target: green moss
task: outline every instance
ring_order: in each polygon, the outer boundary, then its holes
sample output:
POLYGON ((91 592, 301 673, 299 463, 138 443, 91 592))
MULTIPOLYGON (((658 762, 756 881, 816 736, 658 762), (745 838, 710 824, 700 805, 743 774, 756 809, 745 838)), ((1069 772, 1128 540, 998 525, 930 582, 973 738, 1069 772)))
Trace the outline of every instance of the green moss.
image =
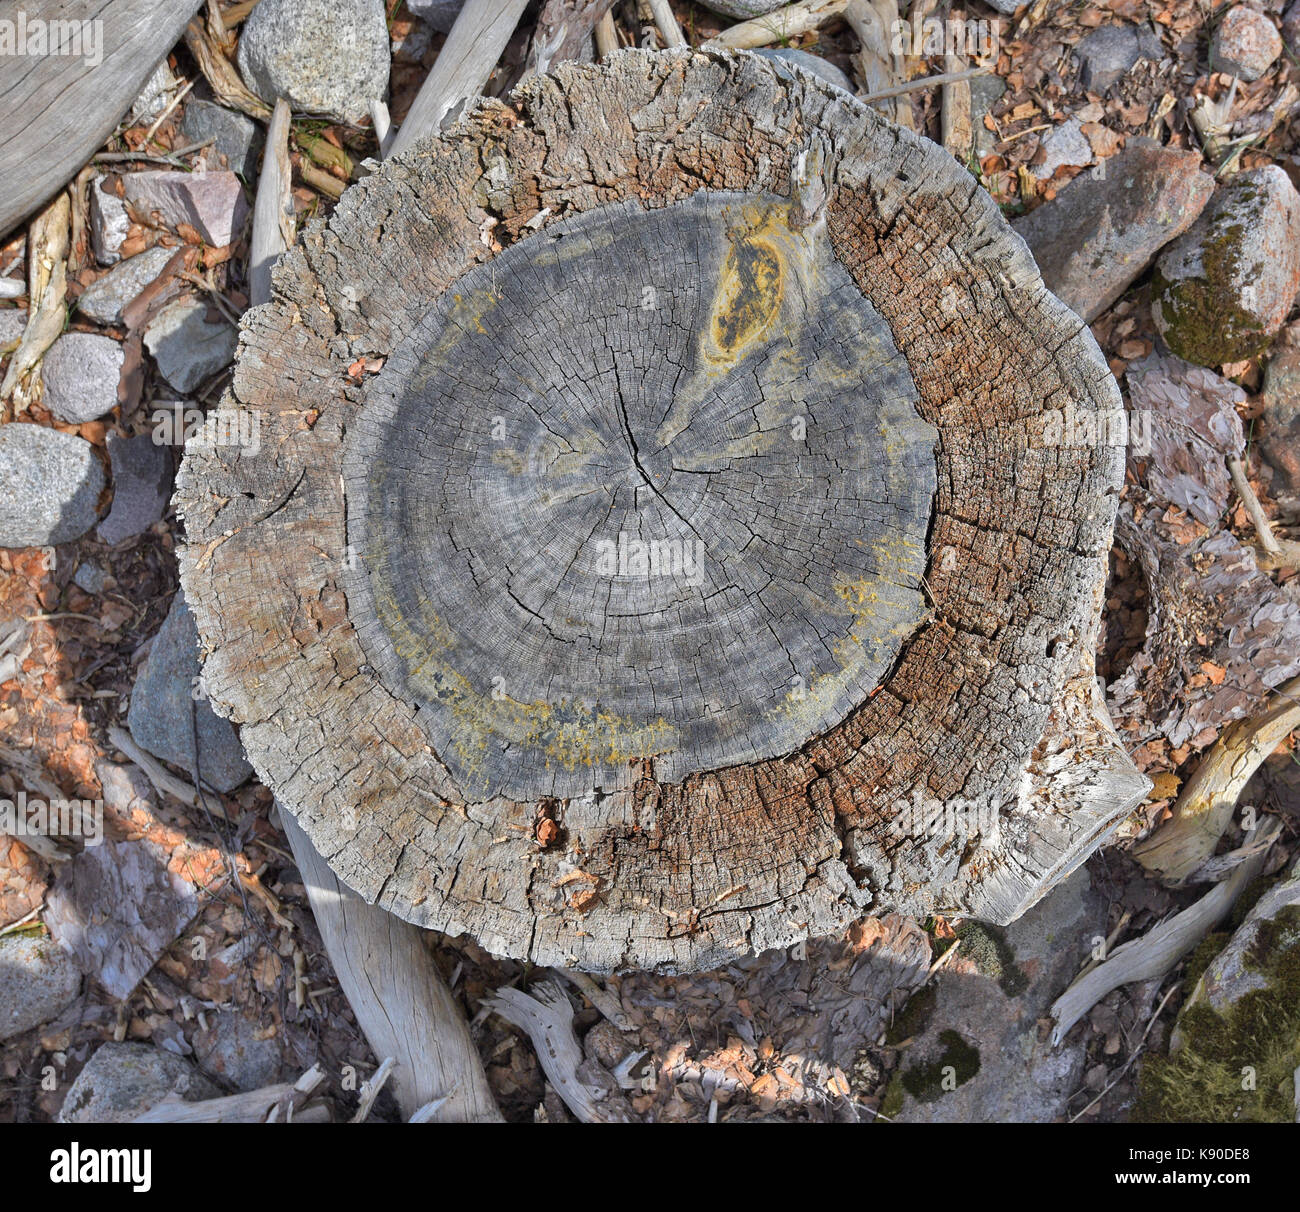
POLYGON ((942 1052, 933 1060, 914 1065, 901 1073, 901 1087, 920 1102, 931 1102, 950 1092, 943 1087, 947 1072, 951 1069, 955 1088, 970 1080, 979 1072, 980 1062, 978 1049, 966 1041, 957 1031, 949 1029, 940 1033, 939 1042, 942 1046, 942 1052))
POLYGON ((1232 214, 1245 216, 1230 222, 1225 211, 1211 221, 1201 245, 1202 276, 1171 282, 1156 269, 1152 281, 1152 297, 1165 326, 1164 339, 1175 354, 1202 366, 1244 360, 1262 351, 1270 339, 1257 317, 1239 306, 1239 284, 1243 279, 1256 281, 1263 266, 1241 266, 1241 244, 1248 225, 1262 209, 1263 198, 1253 183, 1245 181, 1226 187, 1234 191, 1232 214), (1253 201, 1261 203, 1253 210, 1247 210, 1253 201))
POLYGON ((912 995, 896 1015, 886 1031, 886 1043, 892 1046, 897 1045, 918 1035, 923 1031, 934 1009, 936 998, 936 986, 930 983, 912 995))
POLYGON ((970 960, 981 973, 994 979, 1007 997, 1018 997, 1029 985, 1028 978, 1016 962, 1014 954, 1000 929, 977 921, 966 921, 954 931, 961 942, 961 957, 970 960))
POLYGON ((1261 922, 1249 951, 1243 959, 1263 975, 1268 985, 1245 994, 1221 1014, 1201 999, 1185 1008, 1177 1024, 1184 1045, 1171 1056, 1149 1056, 1142 1067, 1133 1119, 1140 1122, 1294 1122, 1294 1071, 1300 1064, 1300 906, 1287 906, 1272 919, 1261 922), (1245 1080, 1247 1073, 1253 1074, 1253 1090, 1245 1080))
POLYGON ((1213 960, 1224 949, 1232 935, 1226 930, 1208 934, 1189 956, 1183 977, 1184 989, 1193 990, 1200 978, 1213 960))
POLYGON ((1258 876, 1247 884, 1234 904, 1227 920, 1227 928, 1230 932, 1236 930, 1245 920, 1247 916, 1267 890, 1275 885, 1275 878, 1267 876, 1258 876))
POLYGON ((896 1074, 889 1083, 886 1092, 879 1109, 879 1118, 887 1120, 895 1118, 901 1111, 904 1103, 904 1088, 900 1076, 896 1074))

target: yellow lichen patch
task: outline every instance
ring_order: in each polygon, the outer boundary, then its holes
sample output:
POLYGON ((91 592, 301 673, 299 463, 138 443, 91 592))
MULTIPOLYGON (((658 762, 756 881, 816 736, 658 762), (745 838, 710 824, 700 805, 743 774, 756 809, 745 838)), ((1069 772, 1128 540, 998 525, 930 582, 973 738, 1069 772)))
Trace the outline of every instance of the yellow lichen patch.
POLYGON ((784 283, 780 257, 773 245, 759 238, 742 237, 732 245, 723 271, 718 298, 711 318, 710 331, 713 342, 720 354, 729 360, 734 359, 738 352, 765 332, 779 308, 784 283))

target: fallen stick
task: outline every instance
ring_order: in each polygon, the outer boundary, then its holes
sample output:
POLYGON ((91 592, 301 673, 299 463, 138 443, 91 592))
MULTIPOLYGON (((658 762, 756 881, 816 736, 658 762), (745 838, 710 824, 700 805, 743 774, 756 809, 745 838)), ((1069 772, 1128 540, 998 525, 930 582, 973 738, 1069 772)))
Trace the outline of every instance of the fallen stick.
POLYGON ((250 305, 255 306, 268 301, 271 296, 271 273, 279 257, 293 241, 294 230, 288 138, 291 113, 287 102, 281 97, 275 105, 268 131, 265 150, 254 207, 249 265, 250 305))
POLYGON ((989 74, 993 69, 988 66, 978 66, 958 72, 939 74, 921 78, 899 85, 863 95, 860 99, 865 103, 901 96, 910 92, 933 87, 947 85, 989 74))
POLYGON ((621 48, 617 29, 611 9, 605 12, 595 27, 594 33, 597 57, 603 58, 621 48))
POLYGON ((600 1093, 582 1080, 577 1071, 585 1059, 572 1027, 573 1011, 562 989, 553 980, 534 983, 532 995, 512 987, 502 987, 484 1005, 528 1035, 547 1078, 573 1114, 583 1123, 624 1122, 626 1118, 618 1109, 603 1107, 600 1093))
POLYGON ((390 1056, 385 1058, 373 1075, 363 1083, 359 1093, 359 1106, 349 1122, 356 1124, 364 1123, 384 1086, 392 1074, 396 1064, 395 1059, 390 1056))
POLYGON ((323 1073, 317 1065, 295 1083, 281 1083, 256 1090, 219 1098, 190 1102, 171 1095, 133 1120, 136 1124, 181 1123, 253 1123, 282 1122, 329 1122, 329 1109, 320 1103, 308 1106, 308 1100, 323 1079, 323 1073))
POLYGON ((795 3, 758 18, 736 24, 723 31, 716 37, 703 44, 703 49, 750 49, 764 47, 814 30, 843 14, 849 5, 849 0, 800 0, 795 3))
POLYGON ((1060 1044, 1074 1024, 1111 991, 1127 983, 1163 977, 1227 915, 1244 886, 1260 872, 1272 843, 1282 830, 1279 821, 1268 817, 1252 830, 1241 850, 1247 855, 1226 880, 1188 907, 1141 937, 1119 946, 1107 960, 1075 981, 1054 1003, 1050 1012, 1056 1022, 1051 1038, 1053 1047, 1060 1044))
POLYGON ((579 58, 597 23, 608 15, 612 0, 545 0, 538 17, 530 43, 526 61, 526 72, 530 74, 546 72, 557 62, 579 58))
POLYGON ((4 401, 3 420, 24 413, 40 389, 34 380, 34 372, 45 353, 62 332, 66 322, 66 261, 69 249, 72 204, 64 192, 31 223, 28 236, 28 292, 30 303, 26 326, 18 348, 10 359, 8 368, 0 387, 0 401, 4 401))
POLYGON ((1238 455, 1228 455, 1227 464, 1233 485, 1255 529, 1261 545, 1268 554, 1276 556, 1282 554, 1282 549, 1272 532, 1271 526, 1253 489, 1248 480, 1243 460, 1238 455))
POLYGON ((1300 677, 1283 685, 1262 713, 1227 726, 1203 759, 1174 804, 1172 817, 1131 850, 1134 858, 1169 884, 1186 882, 1210 858, 1230 821, 1239 798, 1258 767, 1300 723, 1300 677))
POLYGON ((376 1055, 396 1061, 392 1082, 399 1107, 406 1118, 435 1100, 442 1099, 432 1122, 497 1122, 501 1120, 463 1015, 425 947, 421 932, 414 926, 364 901, 339 881, 288 810, 278 813, 303 879, 324 945, 355 1017, 376 1055))
POLYGON ((653 19, 666 48, 680 47, 690 45, 687 40, 668 0, 648 0, 653 19))
MULTIPOLYGON (((859 39, 859 50, 853 58, 864 92, 864 100, 876 105, 902 95, 890 89, 906 80, 906 67, 903 56, 893 52, 892 32, 899 20, 898 4, 893 0, 851 0, 843 16, 859 39)), ((882 113, 908 128, 914 127, 910 105, 893 104, 880 107, 882 113)))
POLYGON ((468 100, 481 94, 513 33, 528 0, 468 0, 459 14, 435 63, 392 142, 388 155, 396 155, 411 148, 421 137, 438 132, 449 118, 468 100))
MULTIPOLYGON (((112 724, 108 729, 108 738, 112 744, 140 768, 159 793, 169 795, 193 809, 200 805, 199 795, 193 785, 171 774, 155 759, 138 746, 124 729, 112 724)), ((214 800, 207 805, 210 812, 224 820, 229 819, 219 801, 214 800)))
MULTIPOLYGON (((941 86, 941 143, 961 163, 966 164, 972 153, 974 142, 972 122, 972 96, 969 80, 961 79, 941 86)), ((959 75, 967 66, 964 56, 955 53, 946 55, 944 64, 947 75, 959 75)), ((964 13, 959 9, 953 9, 949 19, 960 21, 964 19, 964 13)))

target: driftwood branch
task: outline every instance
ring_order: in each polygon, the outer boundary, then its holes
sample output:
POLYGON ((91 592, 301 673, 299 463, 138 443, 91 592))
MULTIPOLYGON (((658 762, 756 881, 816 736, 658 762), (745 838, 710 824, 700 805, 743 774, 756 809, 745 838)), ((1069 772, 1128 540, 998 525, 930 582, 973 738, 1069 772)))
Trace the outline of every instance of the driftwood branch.
POLYGON ((1283 685, 1262 713, 1227 726, 1181 791, 1173 809, 1173 817, 1131 851, 1137 860, 1170 884, 1188 881, 1211 856, 1230 821, 1238 800, 1257 768, 1300 723, 1300 677, 1283 685))
POLYGON ((394 137, 389 154, 396 155, 411 148, 420 138, 437 133, 465 102, 482 93, 522 15, 528 0, 466 0, 435 63, 404 121, 394 137))
POLYGON ((428 951, 418 929, 379 908, 366 903, 337 879, 288 811, 281 810, 280 817, 308 892, 313 913, 341 986, 362 1029, 377 1056, 396 1060, 392 1081, 399 1106, 406 1118, 436 1099, 444 1099, 435 1117, 437 1122, 494 1122, 500 1119, 467 1024, 428 951))
POLYGON ((1110 992, 1124 984, 1163 977, 1182 957, 1190 952, 1229 912, 1243 888, 1261 871, 1272 843, 1282 830, 1278 821, 1269 817, 1252 830, 1242 849, 1243 860, 1228 877, 1199 900, 1146 934, 1119 947, 1103 962, 1080 977, 1054 1003, 1050 1012, 1056 1023, 1052 1036, 1053 1045, 1059 1044, 1077 1021, 1110 992))
POLYGON ((254 209, 249 264, 250 303, 254 306, 267 302, 271 296, 271 274, 277 260, 293 241, 294 230, 288 138, 291 113, 288 103, 282 98, 276 101, 269 128, 254 209))
POLYGON ((798 2, 776 10, 764 16, 735 24, 704 44, 707 49, 752 49, 766 46, 810 32, 838 17, 848 8, 849 0, 800 0, 798 2))
POLYGON ((67 257, 70 239, 71 205, 67 194, 62 194, 32 222, 28 235, 28 293, 30 301, 27 323, 18 348, 12 356, 0 388, 0 400, 3 404, 3 420, 24 411, 40 390, 33 373, 46 352, 63 330, 66 321, 67 257))
POLYGON ((581 57, 596 27, 609 13, 613 0, 545 0, 530 42, 526 65, 529 73, 544 73, 555 63, 581 57))
POLYGON ((330 1121, 329 1108, 322 1103, 311 1103, 310 1098, 325 1076, 319 1067, 314 1067, 294 1083, 282 1083, 225 1097, 192 1102, 171 1095, 135 1119, 136 1124, 185 1123, 254 1123, 277 1122, 312 1123, 330 1121))
POLYGON ((547 1078, 574 1115, 582 1122, 625 1122, 626 1115, 615 1102, 607 1106, 601 1092, 585 1081, 579 1071, 584 1062, 583 1052, 572 1027, 573 1012, 566 996, 555 981, 543 981, 532 985, 532 996, 514 987, 501 988, 486 1004, 493 1011, 528 1035, 547 1078))
POLYGON ((247 89, 234 65, 227 56, 223 47, 213 39, 205 23, 197 18, 185 26, 184 36, 186 44, 218 101, 261 121, 269 120, 272 108, 247 89))

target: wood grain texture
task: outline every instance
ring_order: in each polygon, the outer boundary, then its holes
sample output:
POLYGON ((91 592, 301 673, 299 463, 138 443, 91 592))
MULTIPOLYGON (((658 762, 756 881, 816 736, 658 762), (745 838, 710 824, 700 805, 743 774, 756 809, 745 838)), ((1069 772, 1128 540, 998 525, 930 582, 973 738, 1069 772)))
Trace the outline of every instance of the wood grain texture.
POLYGON ((884 322, 833 255, 823 224, 792 230, 789 198, 703 190, 659 211, 617 202, 554 225, 464 276, 392 353, 349 437, 344 463, 349 541, 357 571, 342 582, 370 662, 396 696, 415 705, 464 798, 534 800, 629 788, 637 764, 651 760, 662 782, 789 753, 837 723, 876 688, 926 610, 920 581, 935 480, 934 429, 916 415, 913 379, 884 322))
POLYGON ((0 54, 0 192, 0 235, 4 235, 62 188, 101 146, 136 99, 144 82, 179 38, 200 0, 25 0, 21 5, 5 5, 0 20, 16 21, 21 10, 28 30, 34 22, 97 22, 103 43, 85 42, 82 47, 96 47, 94 55, 0 54))
MULTIPOLYGON (((502 101, 482 101, 445 133, 393 158, 346 194, 327 224, 314 224, 275 269, 273 302, 248 313, 229 407, 257 415, 261 453, 218 447, 187 452, 177 498, 188 530, 181 575, 207 651, 205 683, 216 705, 239 723, 250 759, 335 870, 363 898, 425 927, 473 934, 486 949, 560 966, 688 968, 834 931, 867 911, 958 912, 1009 921, 1091 851, 1147 786, 1120 750, 1089 678, 1123 456, 1117 447, 1048 445, 1043 432, 1053 410, 1120 407, 1119 392, 1088 329, 1045 290, 1026 249, 979 186, 938 146, 891 125, 842 92, 748 54, 621 51, 599 66, 565 64, 502 101), (676 206, 702 190, 790 200, 786 228, 822 240, 863 299, 850 310, 869 349, 876 314, 911 379, 915 411, 936 435, 924 588, 928 608, 873 691, 783 753, 666 779, 656 758, 629 761, 617 781, 556 797, 467 796, 432 740, 425 712, 377 665, 359 631, 375 625, 344 587, 374 568, 349 547, 356 495, 345 479, 345 450, 400 452, 374 423, 400 374, 356 378, 357 359, 391 358, 393 371, 435 365, 418 357, 462 284, 511 281, 543 263, 552 232, 582 233, 612 215, 664 212, 655 242, 618 245, 622 261, 654 271, 676 206), (920 820, 930 804, 968 806, 954 828, 937 831, 920 820)), ((479 424, 471 397, 445 398, 432 437, 479 424)), ((418 566, 421 531, 392 536, 397 568, 418 566)), ((540 300, 535 307, 556 351, 577 339, 540 300)), ((643 357, 646 375, 661 373, 674 344, 665 330, 643 357)), ((721 246, 704 223, 698 261, 716 277, 721 246)), ((576 416, 593 413, 576 366, 567 379, 576 416)), ((839 518, 850 531, 866 523, 852 507, 839 518)), ((623 443, 622 484, 637 483, 623 443)), ((497 330, 517 360, 526 343, 497 330)), ((672 287, 712 294, 679 273, 672 287)), ((734 660, 744 667, 749 637, 741 636, 734 660)))

